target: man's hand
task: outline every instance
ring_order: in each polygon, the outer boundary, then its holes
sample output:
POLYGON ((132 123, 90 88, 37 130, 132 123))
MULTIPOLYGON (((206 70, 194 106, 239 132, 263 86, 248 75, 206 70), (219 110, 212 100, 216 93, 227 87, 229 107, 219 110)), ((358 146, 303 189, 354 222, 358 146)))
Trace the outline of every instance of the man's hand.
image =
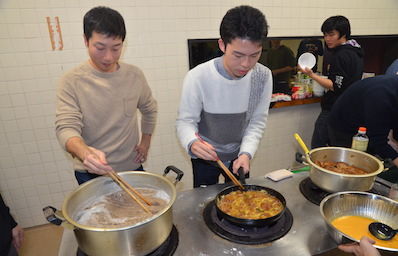
POLYGON ((111 166, 109 165, 108 165, 105 154, 103 151, 96 149, 92 147, 88 147, 88 150, 84 156, 83 163, 88 172, 100 175, 105 175, 109 172, 113 170, 111 166))
POLYGON ((313 73, 314 74, 312 69, 311 69, 307 67, 304 68, 304 69, 300 66, 299 65, 299 70, 304 74, 309 75, 307 76, 312 77, 313 73))
POLYGON ((18 225, 12 229, 12 242, 15 248, 19 250, 21 248, 24 237, 24 233, 22 228, 18 225))
POLYGON ((218 157, 214 147, 210 144, 204 141, 200 141, 199 139, 195 141, 192 144, 190 149, 193 154, 199 158, 206 160, 215 161, 217 161, 218 157))
POLYGON ((233 173, 238 174, 238 170, 241 166, 242 167, 245 174, 246 174, 249 172, 250 168, 250 159, 248 155, 246 154, 241 154, 233 163, 233 173))
POLYGON ((362 237, 359 244, 357 243, 348 244, 340 245, 337 247, 341 250, 348 253, 352 253, 356 256, 380 256, 380 255, 379 251, 372 245, 376 242, 369 238, 364 236, 365 237, 362 237))
POLYGON ((136 163, 140 163, 140 164, 146 161, 147 159, 149 149, 151 140, 151 134, 142 134, 141 140, 139 144, 135 146, 134 151, 138 153, 137 154, 134 160, 136 163))
POLYGON ((134 160, 136 163, 140 163, 140 164, 146 161, 147 159, 148 152, 149 148, 149 145, 147 145, 140 143, 140 144, 135 146, 134 151, 138 153, 137 154, 134 160))
POLYGON ((105 153, 102 151, 92 147, 90 147, 84 142, 82 138, 78 137, 72 137, 67 141, 65 146, 68 152, 72 154, 72 156, 79 158, 83 163, 88 172, 100 175, 104 175, 113 170, 111 166, 109 166, 107 162, 105 153))
POLYGON ((303 73, 307 75, 312 79, 316 81, 318 84, 327 89, 333 91, 334 89, 332 80, 323 77, 318 75, 318 74, 313 72, 312 69, 311 69, 307 67, 304 69, 299 66, 299 68, 301 71, 303 73))

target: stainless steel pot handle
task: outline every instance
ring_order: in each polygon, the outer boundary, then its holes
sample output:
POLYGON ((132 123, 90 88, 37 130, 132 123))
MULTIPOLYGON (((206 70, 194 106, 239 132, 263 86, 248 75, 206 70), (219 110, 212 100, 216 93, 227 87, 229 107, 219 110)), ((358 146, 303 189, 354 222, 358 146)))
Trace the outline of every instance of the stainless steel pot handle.
POLYGON ((171 170, 177 174, 176 179, 175 177, 174 186, 177 182, 181 181, 182 177, 184 176, 184 172, 177 168, 177 167, 170 165, 171 166, 167 166, 164 171, 163 176, 166 176, 170 171, 171 170))
POLYGON ((383 173, 385 171, 386 171, 395 166, 391 158, 388 158, 384 159, 378 155, 374 155, 375 157, 381 161, 384 167, 383 173))
POLYGON ((47 206, 42 209, 44 214, 44 215, 48 222, 52 223, 52 224, 60 226, 61 225, 66 228, 74 230, 75 228, 73 225, 66 221, 66 220, 63 215, 62 211, 57 210, 55 207, 51 206, 47 206))
POLYGON ((246 178, 249 178, 249 173, 245 174, 243 170, 243 167, 240 167, 238 170, 239 182, 240 180, 241 184, 246 184, 246 178))
POLYGON ((49 222, 55 225, 61 225, 64 220, 65 219, 61 219, 56 215, 57 209, 51 206, 47 206, 42 209, 45 217, 47 220, 49 222))
POLYGON ((300 152, 296 152, 295 154, 295 158, 296 162, 301 163, 308 164, 306 161, 306 157, 301 153, 300 152))

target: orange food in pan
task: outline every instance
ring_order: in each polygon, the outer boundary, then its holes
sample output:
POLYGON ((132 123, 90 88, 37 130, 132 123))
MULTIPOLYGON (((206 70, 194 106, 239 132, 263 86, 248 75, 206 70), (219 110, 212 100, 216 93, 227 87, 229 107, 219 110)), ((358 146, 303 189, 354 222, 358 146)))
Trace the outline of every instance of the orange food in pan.
POLYGON ((231 216, 244 219, 263 219, 271 217, 276 215, 280 213, 283 209, 283 205, 280 200, 273 196, 268 193, 264 190, 258 191, 242 191, 238 190, 222 196, 221 197, 217 204, 218 208, 225 213, 231 216))
POLYGON ((398 236, 396 235, 393 239, 386 241, 380 240, 375 237, 369 232, 368 227, 372 222, 376 222, 377 220, 361 216, 343 216, 335 219, 331 223, 335 228, 347 235, 359 241, 363 236, 367 236, 373 239, 376 245, 389 248, 393 248, 398 249, 398 236))

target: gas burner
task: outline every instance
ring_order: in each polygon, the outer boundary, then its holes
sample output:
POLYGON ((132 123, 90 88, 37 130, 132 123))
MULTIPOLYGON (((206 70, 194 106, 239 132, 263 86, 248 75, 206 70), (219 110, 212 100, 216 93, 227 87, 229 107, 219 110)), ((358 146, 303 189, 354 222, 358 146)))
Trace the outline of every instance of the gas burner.
MULTIPOLYGON (((314 204, 319 205, 324 198, 332 193, 324 190, 315 185, 310 178, 311 177, 307 177, 300 182, 299 189, 306 199, 314 204)), ((378 194, 382 194, 379 191, 374 188, 367 192, 378 194)))
POLYGON ((293 222, 293 217, 289 209, 287 207, 284 213, 279 220, 272 224, 267 226, 261 227, 244 227, 238 226, 218 216, 214 200, 207 204, 203 212, 204 220, 209 229, 219 236, 225 239, 236 243, 249 245, 260 244, 271 242, 280 238, 287 234, 292 226, 293 222))
MULTIPOLYGON (((172 256, 176 250, 179 242, 178 231, 174 225, 173 226, 172 230, 168 238, 157 249, 151 253, 147 254, 147 256, 172 256)), ((76 255, 79 256, 87 256, 87 254, 86 254, 79 249, 78 250, 76 255)))
POLYGON ((299 187, 301 192, 307 200, 317 205, 320 205, 320 202, 327 196, 331 194, 331 193, 324 190, 315 185, 309 177, 307 177, 301 181, 299 187))

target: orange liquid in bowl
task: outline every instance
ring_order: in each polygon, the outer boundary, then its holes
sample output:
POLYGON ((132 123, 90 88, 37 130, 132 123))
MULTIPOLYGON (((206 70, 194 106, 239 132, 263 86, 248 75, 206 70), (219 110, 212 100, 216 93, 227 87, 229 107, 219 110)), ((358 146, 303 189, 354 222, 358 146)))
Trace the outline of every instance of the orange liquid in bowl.
POLYGON ((386 241, 378 239, 371 234, 368 229, 369 224, 377 221, 370 218, 359 216, 344 216, 337 218, 331 222, 334 227, 343 233, 359 241, 364 235, 374 240, 376 245, 383 247, 398 249, 398 235, 395 235, 393 239, 386 241))

